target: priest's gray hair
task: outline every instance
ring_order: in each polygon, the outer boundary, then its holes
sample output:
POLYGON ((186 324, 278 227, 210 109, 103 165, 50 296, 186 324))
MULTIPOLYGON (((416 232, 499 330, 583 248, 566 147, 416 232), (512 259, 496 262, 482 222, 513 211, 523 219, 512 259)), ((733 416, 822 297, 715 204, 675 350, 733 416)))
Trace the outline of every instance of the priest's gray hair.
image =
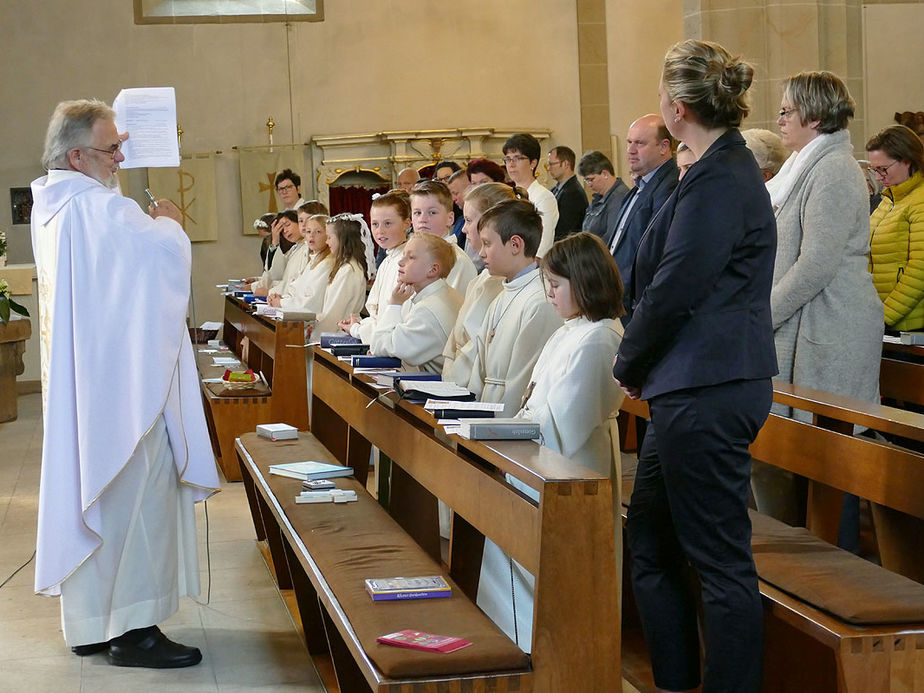
POLYGON ((51 118, 46 136, 42 164, 46 170, 57 168, 68 168, 67 153, 71 149, 88 146, 91 141, 93 125, 99 120, 114 120, 115 112, 104 102, 99 99, 66 101, 59 103, 51 118))

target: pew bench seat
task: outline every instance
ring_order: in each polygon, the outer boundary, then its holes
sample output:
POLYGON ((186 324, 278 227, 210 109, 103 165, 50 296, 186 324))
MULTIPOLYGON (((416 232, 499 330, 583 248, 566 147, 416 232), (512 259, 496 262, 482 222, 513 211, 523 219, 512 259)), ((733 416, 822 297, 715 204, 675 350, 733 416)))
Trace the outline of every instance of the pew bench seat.
POLYGON ((330 655, 341 691, 433 692, 479 690, 504 691, 531 691, 529 658, 464 594, 438 562, 434 561, 353 478, 335 479, 338 488, 355 490, 359 501, 342 504, 295 504, 301 481, 269 474, 269 464, 309 459, 337 462, 313 435, 301 432, 299 440, 271 442, 248 432, 237 440, 236 446, 258 538, 267 542, 279 589, 293 589, 308 648, 313 655, 330 655), (374 603, 365 590, 364 580, 373 577, 440 575, 454 588, 449 598, 374 603), (381 635, 408 628, 432 633, 465 637, 474 644, 450 654, 437 654, 381 645, 375 639, 381 635))
MULTIPOLYGON (((753 552, 766 613, 823 645, 833 656, 837 691, 864 693, 892 691, 916 691, 924 687, 924 586, 827 543, 803 528, 793 527, 751 510, 753 552)), ((623 454, 622 515, 625 520, 634 484, 637 462, 633 455, 623 454)))

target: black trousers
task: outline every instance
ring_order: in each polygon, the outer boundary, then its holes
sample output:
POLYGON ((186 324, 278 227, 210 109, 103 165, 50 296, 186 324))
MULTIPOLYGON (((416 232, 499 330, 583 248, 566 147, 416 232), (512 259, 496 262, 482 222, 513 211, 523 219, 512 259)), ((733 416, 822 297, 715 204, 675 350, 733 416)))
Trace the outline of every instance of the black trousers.
POLYGON ((767 417, 773 395, 770 379, 738 381, 677 391, 650 399, 651 420, 640 450, 637 475, 628 513, 627 531, 632 563, 632 581, 657 686, 672 690, 695 688, 700 682, 700 651, 696 601, 689 577, 690 566, 697 572, 701 586, 705 658, 704 693, 751 693, 761 689, 763 649, 763 613, 750 543, 751 527, 747 512, 750 470, 749 446, 767 417))

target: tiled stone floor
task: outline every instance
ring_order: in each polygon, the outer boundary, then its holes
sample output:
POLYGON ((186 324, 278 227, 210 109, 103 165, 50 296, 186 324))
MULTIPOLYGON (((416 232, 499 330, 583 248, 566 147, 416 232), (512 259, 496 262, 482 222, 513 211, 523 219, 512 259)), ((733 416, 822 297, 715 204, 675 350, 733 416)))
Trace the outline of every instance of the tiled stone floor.
MULTIPOLYGON (((103 654, 79 659, 66 648, 61 632, 58 599, 35 596, 32 589, 34 565, 32 561, 0 590, 0 692, 5 693, 147 693, 208 693, 324 691, 308 654, 273 583, 257 547, 242 484, 228 484, 207 503, 210 525, 211 585, 210 603, 205 604, 207 586, 204 509, 197 505, 203 592, 198 602, 185 598, 178 613, 161 626, 172 639, 202 648, 203 662, 196 667, 174 670, 129 669, 109 666, 103 654)), ((42 438, 41 395, 33 394, 19 397, 19 420, 0 425, 0 583, 29 558, 35 547, 36 519, 42 438)))

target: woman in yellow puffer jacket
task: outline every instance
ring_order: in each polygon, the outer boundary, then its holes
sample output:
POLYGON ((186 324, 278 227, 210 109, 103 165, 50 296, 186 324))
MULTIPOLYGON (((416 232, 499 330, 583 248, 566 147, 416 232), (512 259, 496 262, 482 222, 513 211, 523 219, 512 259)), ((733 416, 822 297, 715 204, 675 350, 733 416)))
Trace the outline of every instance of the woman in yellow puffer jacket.
POLYGON ((924 147, 916 134, 906 126, 894 125, 886 128, 870 139, 866 145, 871 169, 884 186, 881 202, 870 218, 870 269, 874 284, 884 305, 884 317, 887 328, 898 332, 924 329, 924 147))

